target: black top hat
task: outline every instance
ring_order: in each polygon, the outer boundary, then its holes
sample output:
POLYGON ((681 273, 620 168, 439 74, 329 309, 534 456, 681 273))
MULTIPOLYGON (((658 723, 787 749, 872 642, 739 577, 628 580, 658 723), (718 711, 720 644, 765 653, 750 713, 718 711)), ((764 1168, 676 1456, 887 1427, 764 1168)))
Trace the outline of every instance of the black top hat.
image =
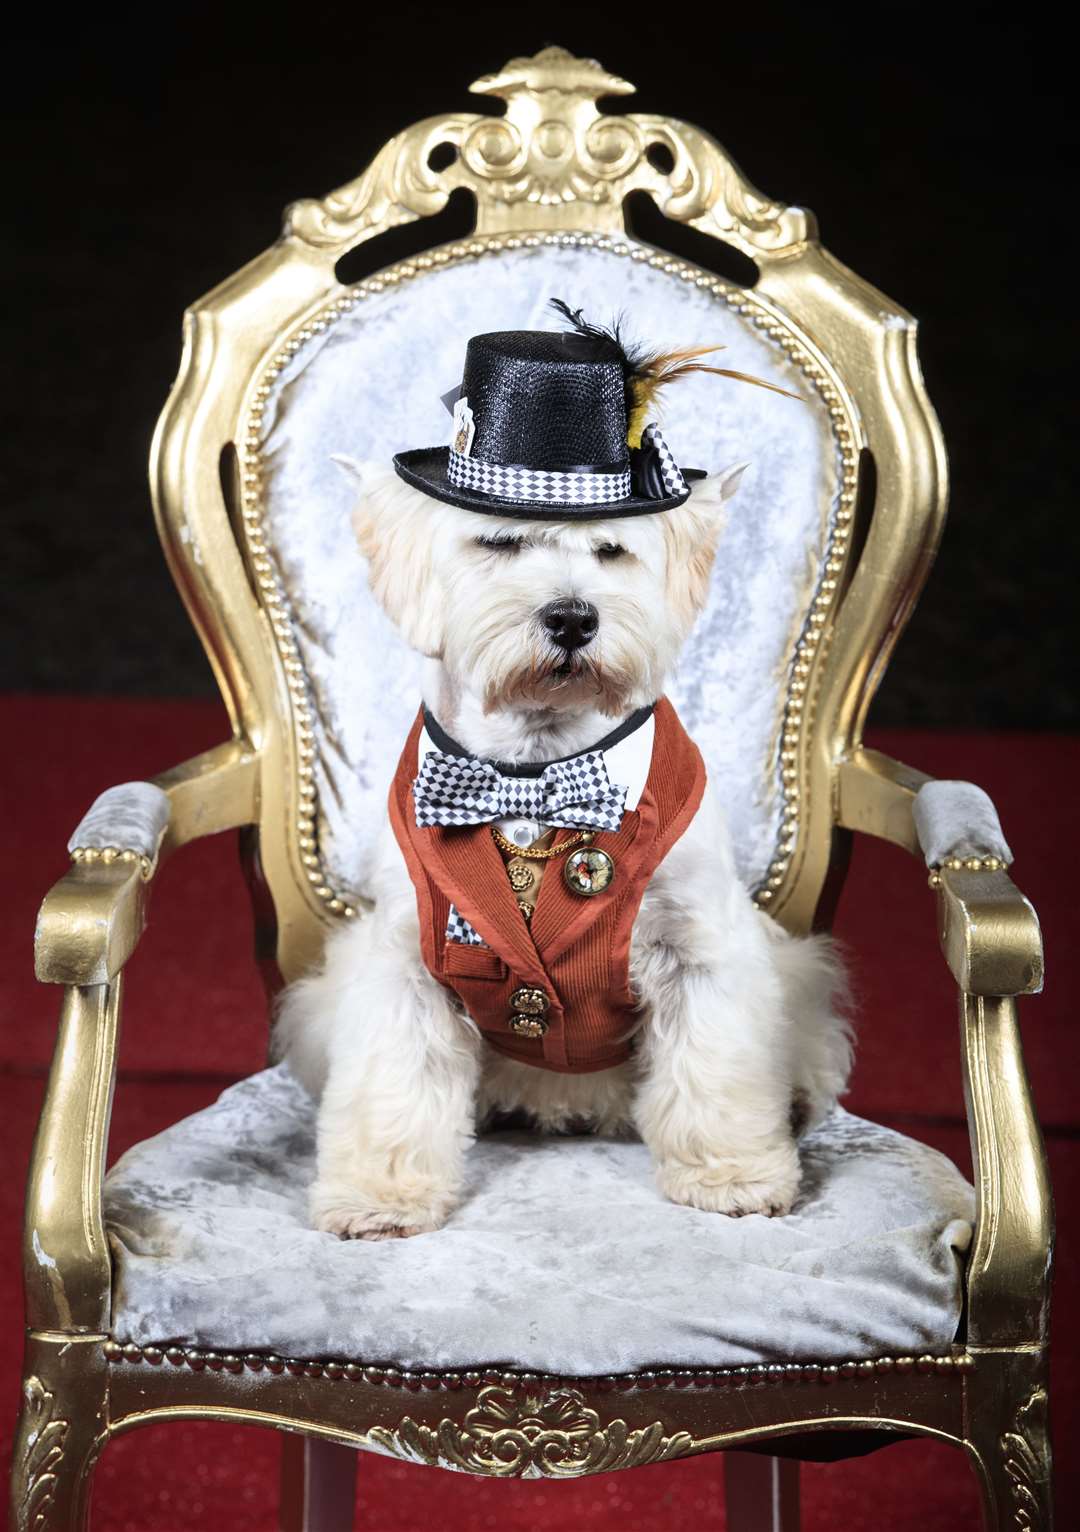
POLYGON ((585 520, 661 512, 685 502, 690 493, 689 481, 705 476, 700 470, 678 468, 655 423, 640 424, 658 389, 691 371, 704 371, 745 378, 701 363, 699 357, 716 348, 694 348, 657 355, 624 347, 617 325, 607 330, 590 324, 560 301, 552 303, 575 326, 571 332, 513 331, 477 335, 468 342, 462 386, 452 392, 454 420, 451 446, 404 451, 393 458, 396 473, 420 490, 447 503, 483 513, 530 519, 585 520))

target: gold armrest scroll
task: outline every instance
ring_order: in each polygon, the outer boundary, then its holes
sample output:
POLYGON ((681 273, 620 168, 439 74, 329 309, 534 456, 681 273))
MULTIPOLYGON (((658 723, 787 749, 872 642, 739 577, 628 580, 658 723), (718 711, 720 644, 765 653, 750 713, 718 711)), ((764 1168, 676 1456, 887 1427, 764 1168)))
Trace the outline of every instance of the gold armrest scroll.
MULTIPOLYGON (((939 931, 944 955, 958 985, 964 1085, 977 1200, 974 1238, 966 1269, 966 1336, 969 1349, 1040 1348, 1047 1340, 1049 1259, 1053 1242, 1053 1211, 1045 1153, 1023 1061, 1016 996, 1039 989, 1042 977, 1042 940, 1036 913, 1002 868, 983 870, 987 858, 972 858, 978 867, 942 865, 930 875, 938 900, 939 931)), ((842 827, 869 832, 921 855, 913 814, 914 797, 927 778, 873 751, 860 751, 840 764, 836 816, 842 827)))
POLYGON ((53 886, 42 903, 35 929, 35 974, 40 982, 85 986, 104 985, 117 976, 133 952, 145 927, 150 885, 138 860, 97 860, 73 863, 70 871, 53 886))

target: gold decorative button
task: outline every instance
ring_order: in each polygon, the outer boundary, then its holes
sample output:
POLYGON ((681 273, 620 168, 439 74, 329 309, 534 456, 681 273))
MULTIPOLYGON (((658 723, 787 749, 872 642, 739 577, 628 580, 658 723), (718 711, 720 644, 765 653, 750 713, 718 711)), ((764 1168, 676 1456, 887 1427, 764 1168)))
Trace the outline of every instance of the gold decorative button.
POLYGON ((527 1016, 544 1016, 548 1011, 550 1002, 548 997, 542 989, 528 986, 521 986, 514 991, 510 997, 510 1003, 514 1011, 523 1013, 527 1016))
POLYGON ((541 1037, 549 1030, 549 1024, 543 1016, 518 1013, 511 1013, 508 1023, 513 1032, 520 1036, 528 1038, 536 1038, 541 1037))
POLYGON ((605 891, 612 882, 615 866, 613 859, 604 851, 594 846, 583 846, 570 853, 564 865, 564 879, 568 887, 575 893, 584 897, 592 897, 605 891))
POLYGON ((532 889, 537 880, 537 874, 525 861, 513 860, 507 864, 508 877, 512 888, 516 893, 525 893, 532 889))

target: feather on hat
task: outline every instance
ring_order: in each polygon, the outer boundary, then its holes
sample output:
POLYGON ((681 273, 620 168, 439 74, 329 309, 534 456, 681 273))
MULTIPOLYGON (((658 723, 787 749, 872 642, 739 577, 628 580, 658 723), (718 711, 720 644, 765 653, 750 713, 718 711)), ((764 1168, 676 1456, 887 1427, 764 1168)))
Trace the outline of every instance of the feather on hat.
POLYGON ((803 398, 767 381, 737 370, 717 367, 705 363, 700 359, 726 348, 721 345, 677 348, 667 351, 653 351, 639 344, 626 341, 623 336, 624 318, 620 315, 607 327, 584 320, 582 309, 573 310, 563 299, 551 298, 550 304, 578 334, 611 348, 621 363, 626 391, 627 441, 629 448, 639 448, 648 416, 662 390, 693 373, 705 373, 731 378, 753 384, 793 399, 803 398))

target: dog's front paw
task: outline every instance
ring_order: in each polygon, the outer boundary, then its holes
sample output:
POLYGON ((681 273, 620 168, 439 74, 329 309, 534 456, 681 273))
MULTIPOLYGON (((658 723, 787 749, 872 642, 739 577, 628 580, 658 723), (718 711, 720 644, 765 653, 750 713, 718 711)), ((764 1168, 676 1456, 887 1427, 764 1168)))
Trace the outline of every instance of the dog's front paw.
POLYGON ((372 1241, 405 1238, 434 1231, 442 1225, 453 1204, 453 1197, 448 1193, 430 1193, 423 1197, 376 1198, 365 1194, 362 1188, 317 1183, 311 1194, 311 1216, 315 1229, 334 1234, 343 1239, 362 1239, 372 1241))
POLYGON ((784 1215, 790 1211, 798 1191, 800 1176, 798 1156, 793 1144, 754 1159, 737 1160, 725 1158, 697 1163, 669 1160, 658 1166, 658 1179, 661 1190, 674 1202, 702 1210, 738 1217, 757 1213, 768 1217, 784 1215))

